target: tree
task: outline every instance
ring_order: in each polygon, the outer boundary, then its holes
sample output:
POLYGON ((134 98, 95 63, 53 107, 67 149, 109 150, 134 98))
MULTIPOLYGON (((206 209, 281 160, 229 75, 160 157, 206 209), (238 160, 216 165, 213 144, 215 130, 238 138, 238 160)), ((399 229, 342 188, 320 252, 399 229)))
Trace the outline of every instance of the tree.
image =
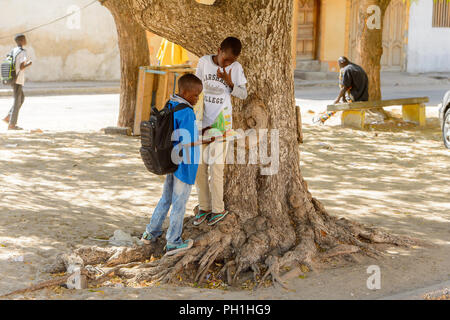
POLYGON ((383 53, 382 38, 384 17, 391 0, 361 0, 359 11, 359 17, 358 42, 359 62, 368 75, 369 83, 369 100, 381 100, 381 86, 380 81, 381 59, 383 53))
MULTIPOLYGON (((310 269, 317 263, 329 259, 351 258, 356 253, 376 256, 379 252, 373 244, 382 243, 405 245, 413 243, 412 239, 395 236, 345 219, 339 219, 328 214, 321 203, 311 195, 301 173, 298 135, 294 95, 293 70, 291 52, 292 1, 266 0, 218 0, 211 6, 199 4, 192 0, 127 0, 128 7, 118 13, 121 20, 132 14, 142 27, 184 47, 199 56, 216 52, 221 40, 228 36, 236 36, 243 41, 243 50, 240 59, 248 79, 249 98, 245 101, 235 100, 233 106, 234 128, 279 130, 279 166, 277 174, 261 175, 262 166, 231 164, 226 167, 225 199, 226 207, 231 213, 216 226, 210 227, 205 224, 195 228, 190 221, 185 221, 184 238, 190 237, 195 239, 194 247, 184 254, 165 257, 134 269, 116 267, 115 273, 137 282, 145 280, 177 281, 179 275, 190 281, 203 281, 208 270, 221 265, 220 271, 232 284, 244 271, 253 270, 255 278, 271 275, 274 282, 281 283, 280 268, 290 268, 295 272, 306 266, 310 269)), ((146 259, 151 253, 160 252, 161 246, 150 247, 114 250, 94 247, 82 248, 75 252, 87 264, 97 264, 104 261, 108 267, 146 259)))
POLYGON ((119 0, 100 0, 100 3, 110 11, 114 18, 117 30, 120 54, 121 74, 120 108, 118 122, 118 127, 133 127, 136 102, 136 96, 138 80, 139 67, 149 65, 150 62, 148 45, 145 31, 140 24, 136 22, 127 7, 126 2, 119 0))

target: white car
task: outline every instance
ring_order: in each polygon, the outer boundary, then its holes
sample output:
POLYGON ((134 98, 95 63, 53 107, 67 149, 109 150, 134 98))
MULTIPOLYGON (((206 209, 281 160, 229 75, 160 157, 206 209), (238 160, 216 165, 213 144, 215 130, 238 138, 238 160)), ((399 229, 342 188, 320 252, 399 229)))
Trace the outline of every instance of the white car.
POLYGON ((441 125, 444 143, 446 147, 446 148, 450 149, 450 91, 447 91, 443 99, 443 101, 439 109, 439 117, 441 125))

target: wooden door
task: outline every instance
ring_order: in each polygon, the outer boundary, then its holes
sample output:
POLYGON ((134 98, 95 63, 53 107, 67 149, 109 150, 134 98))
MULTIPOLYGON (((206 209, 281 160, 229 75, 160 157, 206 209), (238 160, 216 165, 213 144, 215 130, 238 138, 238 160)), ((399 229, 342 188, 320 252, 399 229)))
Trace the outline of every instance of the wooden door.
POLYGON ((297 0, 297 45, 296 43, 297 51, 297 60, 314 60, 316 57, 316 46, 317 24, 317 13, 318 9, 317 0, 297 0))
POLYGON ((357 39, 357 35, 359 23, 359 18, 358 14, 359 6, 359 0, 351 0, 351 11, 349 31, 349 37, 348 58, 355 63, 359 63, 358 58, 357 39))
MULTIPOLYGON (((383 53, 381 61, 382 70, 399 71, 404 69, 404 43, 407 18, 406 14, 407 12, 405 3, 401 0, 392 0, 385 14, 383 25, 383 53)), ((356 61, 358 54, 356 44, 357 46, 357 35, 359 20, 358 10, 360 1, 358 0, 352 0, 351 5, 351 17, 350 34, 348 54, 350 59, 356 61)))
POLYGON ((387 10, 384 18, 383 41, 383 55, 381 60, 381 64, 384 69, 395 70, 399 71, 403 70, 404 58, 404 46, 406 15, 407 12, 405 3, 401 0, 392 0, 387 10))

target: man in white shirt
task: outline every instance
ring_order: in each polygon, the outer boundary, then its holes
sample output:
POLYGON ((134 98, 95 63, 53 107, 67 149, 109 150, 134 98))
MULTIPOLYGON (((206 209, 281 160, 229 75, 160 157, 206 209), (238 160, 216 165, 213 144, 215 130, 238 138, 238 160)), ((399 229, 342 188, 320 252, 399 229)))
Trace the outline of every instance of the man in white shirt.
POLYGON ((22 34, 20 34, 15 37, 15 41, 18 46, 12 50, 12 56, 14 57, 15 69, 15 78, 12 83, 14 95, 14 103, 7 116, 2 120, 9 124, 8 126, 8 130, 21 130, 21 128, 16 125, 17 123, 19 111, 24 101, 24 97, 23 88, 25 81, 25 69, 31 66, 32 62, 28 59, 26 51, 23 47, 27 45, 26 37, 22 34))

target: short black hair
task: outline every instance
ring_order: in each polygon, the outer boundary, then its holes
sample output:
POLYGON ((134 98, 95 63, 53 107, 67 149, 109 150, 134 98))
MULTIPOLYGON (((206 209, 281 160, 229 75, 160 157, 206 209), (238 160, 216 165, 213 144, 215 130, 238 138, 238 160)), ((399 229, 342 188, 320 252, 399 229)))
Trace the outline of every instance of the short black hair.
POLYGON ((220 46, 220 48, 222 51, 231 50, 232 54, 237 57, 238 56, 240 55, 242 47, 241 41, 237 38, 233 37, 227 37, 227 38, 223 40, 220 46))
POLYGON ((181 76, 179 80, 178 81, 178 87, 180 92, 185 91, 190 91, 192 90, 198 86, 202 86, 202 82, 198 77, 193 74, 186 74, 182 76, 181 76))
POLYGON ((23 34, 17 34, 14 39, 16 43, 20 40, 25 39, 25 35, 23 34))

